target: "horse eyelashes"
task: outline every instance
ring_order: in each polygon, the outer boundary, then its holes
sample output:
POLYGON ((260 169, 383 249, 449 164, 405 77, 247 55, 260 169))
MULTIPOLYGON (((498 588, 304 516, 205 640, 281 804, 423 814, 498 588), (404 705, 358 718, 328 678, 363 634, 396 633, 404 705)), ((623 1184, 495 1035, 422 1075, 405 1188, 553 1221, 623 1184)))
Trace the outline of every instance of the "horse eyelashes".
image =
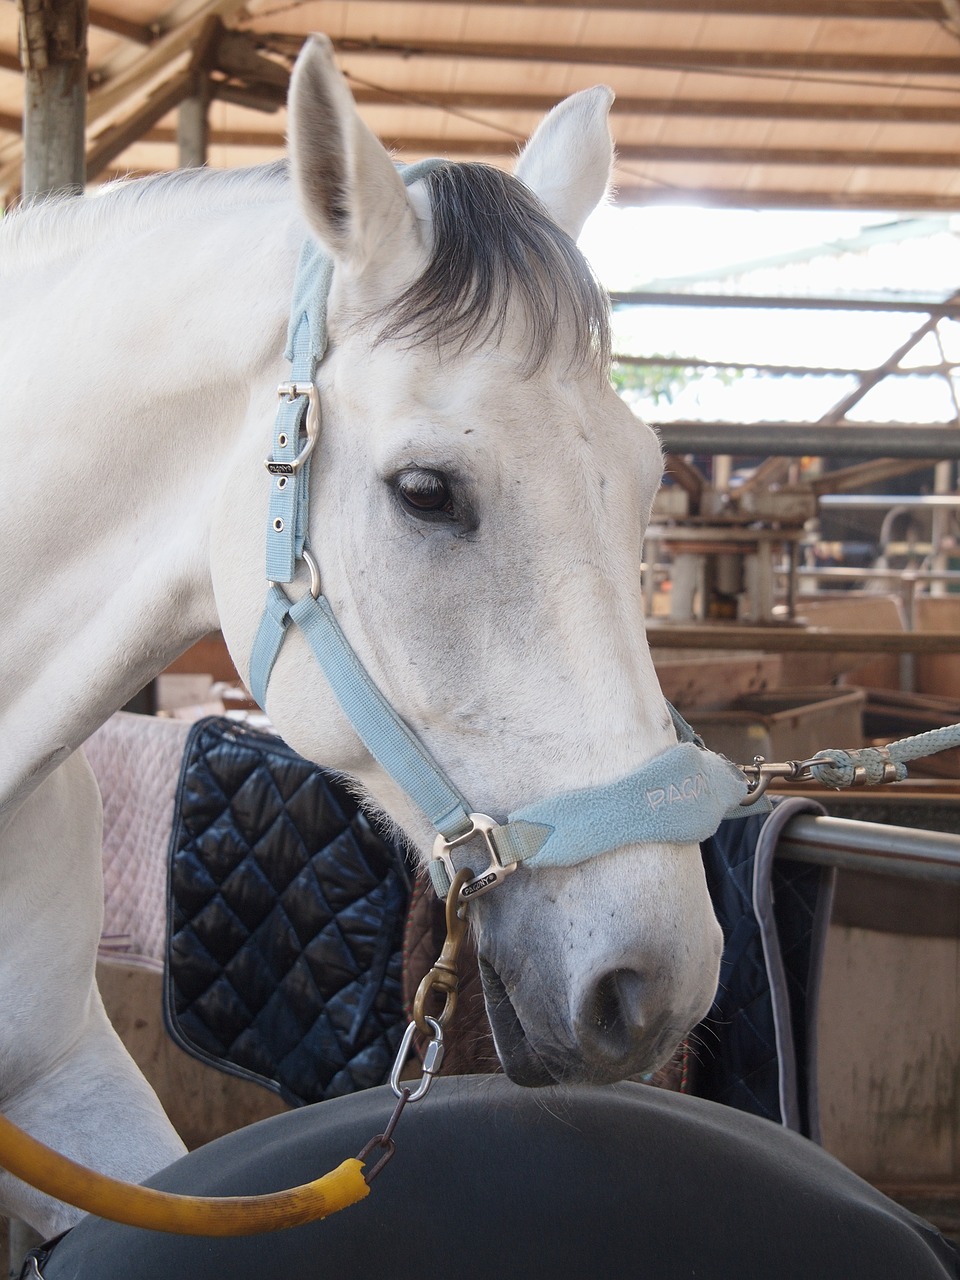
POLYGON ((416 517, 455 519, 456 511, 450 484, 443 474, 435 471, 418 469, 400 473, 394 480, 394 490, 403 507, 416 517))

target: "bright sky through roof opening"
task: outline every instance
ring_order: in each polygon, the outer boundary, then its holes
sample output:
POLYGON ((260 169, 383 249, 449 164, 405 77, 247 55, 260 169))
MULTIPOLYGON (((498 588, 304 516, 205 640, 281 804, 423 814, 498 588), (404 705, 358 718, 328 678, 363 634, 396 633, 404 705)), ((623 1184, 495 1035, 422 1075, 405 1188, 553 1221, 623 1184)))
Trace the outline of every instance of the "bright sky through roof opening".
MULTIPOLYGON (((951 216, 882 212, 757 211, 658 206, 645 208, 602 208, 588 221, 579 244, 607 289, 834 298, 876 296, 942 299, 960 288, 960 219, 951 216)), ((635 306, 614 309, 615 349, 622 354, 735 363, 861 370, 880 366, 926 322, 926 314, 766 309, 635 306)), ((816 421, 859 383, 856 374, 792 374, 688 368, 666 397, 631 388, 623 393, 638 413, 652 421, 689 418, 730 421, 816 421)), ((951 422, 958 419, 957 389, 942 375, 886 377, 849 415, 853 421, 951 422)), ((903 366, 932 366, 960 359, 960 323, 946 320, 904 358, 903 366)))
POLYGON ((865 227, 890 222, 896 215, 885 213, 726 210, 686 206, 635 208, 619 208, 604 206, 589 219, 580 238, 579 245, 608 289, 629 289, 656 279, 695 275, 799 249, 855 236, 865 227))

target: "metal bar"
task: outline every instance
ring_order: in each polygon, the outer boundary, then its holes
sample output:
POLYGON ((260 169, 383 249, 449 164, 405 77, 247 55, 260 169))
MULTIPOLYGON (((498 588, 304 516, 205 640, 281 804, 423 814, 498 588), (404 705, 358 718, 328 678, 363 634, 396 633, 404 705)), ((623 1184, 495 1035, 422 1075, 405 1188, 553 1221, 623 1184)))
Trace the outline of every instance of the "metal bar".
MULTIPOLYGON (((779 376, 855 377, 862 377, 873 371, 862 368, 773 364, 758 362, 736 362, 698 357, 656 355, 652 356, 642 356, 615 354, 612 359, 617 364, 641 367, 658 367, 704 369, 718 369, 744 372, 751 371, 779 376)), ((886 376, 944 376, 949 370, 960 366, 948 361, 947 364, 916 366, 891 369, 886 376)))
POLYGON ((960 884, 960 836, 942 832, 920 830, 892 825, 821 816, 800 815, 787 822, 777 847, 777 856, 818 865, 860 871, 866 871, 945 883, 960 884))
MULTIPOLYGON (((614 305, 641 306, 673 306, 764 309, 776 310, 785 309, 824 311, 857 311, 919 313, 944 316, 960 316, 960 302, 951 298, 933 299, 911 298, 891 299, 887 296, 835 297, 778 297, 755 295, 731 295, 712 293, 683 293, 660 291, 612 291, 609 296, 614 305)), ((747 194, 761 196, 763 192, 752 192, 747 194)))
MULTIPOLYGON (((918 329, 879 366, 862 377, 859 386, 834 405, 820 420, 823 425, 834 425, 840 423, 850 410, 863 400, 870 391, 895 369, 899 366, 904 357, 930 333, 935 331, 942 317, 930 315, 918 329)), ((955 292, 950 296, 950 301, 960 301, 960 296, 955 292)))
POLYGON ((960 458, 960 428, 952 424, 929 425, 909 424, 849 424, 842 426, 795 423, 753 423, 749 424, 679 421, 651 424, 657 432, 666 451, 679 454, 699 453, 730 454, 737 456, 837 456, 875 459, 879 457, 941 459, 960 458))
MULTIPOLYGON (((900 582, 925 582, 960 583, 960 571, 952 570, 916 570, 865 568, 861 569, 841 566, 801 567, 796 570, 798 577, 814 580, 850 582, 865 579, 882 581, 893 580, 900 582)), ((788 573, 787 567, 774 570, 782 577, 788 573)))
POLYGON ((754 626, 718 624, 682 625, 647 621, 648 644, 653 648, 735 650, 755 650, 763 652, 933 653, 957 654, 960 650, 960 633, 861 632, 820 629, 815 630, 789 626, 754 626))
POLYGON ((936 494, 919 496, 903 495, 847 494, 842 495, 824 494, 819 497, 820 505, 837 509, 864 509, 900 507, 925 508, 960 508, 960 495, 950 494, 936 494))

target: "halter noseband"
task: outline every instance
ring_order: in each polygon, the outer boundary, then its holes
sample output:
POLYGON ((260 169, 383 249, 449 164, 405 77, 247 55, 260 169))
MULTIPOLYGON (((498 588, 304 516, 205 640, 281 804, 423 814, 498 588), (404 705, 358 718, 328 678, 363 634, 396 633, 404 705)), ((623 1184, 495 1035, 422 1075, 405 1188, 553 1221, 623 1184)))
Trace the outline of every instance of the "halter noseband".
MULTIPOLYGON (((367 750, 424 813, 438 832, 430 865, 431 878, 438 895, 445 898, 456 874, 458 850, 479 838, 485 847, 486 867, 466 883, 459 894, 464 901, 491 890, 524 862, 535 867, 573 865, 631 842, 695 843, 710 836, 747 793, 746 779, 734 764, 706 749, 683 719, 673 712, 681 741, 635 772, 612 783, 550 797, 516 811, 503 822, 475 812, 378 689, 342 631, 320 589, 319 569, 306 547, 311 454, 320 430, 320 407, 314 376, 327 346, 326 312, 333 262, 309 239, 300 254, 285 355, 291 363, 290 379, 280 385, 272 452, 264 465, 273 478, 265 555, 269 591, 251 655, 250 689, 257 703, 264 708, 270 675, 290 622, 299 626, 341 706, 367 750), (280 585, 292 583, 301 560, 310 572, 310 590, 294 603, 280 585)), ((408 186, 442 162, 430 159, 401 170, 408 186)))

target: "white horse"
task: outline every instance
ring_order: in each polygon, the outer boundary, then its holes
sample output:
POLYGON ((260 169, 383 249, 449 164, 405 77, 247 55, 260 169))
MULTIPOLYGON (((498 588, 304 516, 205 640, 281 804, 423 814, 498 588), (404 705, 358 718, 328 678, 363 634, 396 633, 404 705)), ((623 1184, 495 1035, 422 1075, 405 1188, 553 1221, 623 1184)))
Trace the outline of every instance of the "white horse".
MULTIPOLYGON (((550 113, 521 155, 513 178, 478 165, 448 166, 406 188, 385 150, 361 122, 325 41, 309 43, 292 78, 290 165, 236 173, 186 172, 118 186, 96 197, 55 202, 5 218, 0 233, 0 585, 0 1109, 22 1127, 81 1162, 139 1181, 181 1154, 182 1145, 106 1020, 93 977, 100 918, 99 795, 79 747, 93 730, 197 638, 220 627, 240 672, 247 672, 265 590, 263 540, 271 481, 265 472, 297 252, 310 234, 334 261, 328 352, 317 373, 323 427, 312 462, 310 538, 336 618, 383 694, 479 810, 502 815, 546 796, 612 781, 665 751, 676 739, 645 641, 639 576, 642 536, 662 470, 658 443, 608 385, 608 306, 572 241, 604 193, 611 163, 607 89, 580 92, 550 113)), ((504 1069, 519 1082, 613 1081, 657 1066, 712 1003, 721 943, 695 843, 630 843, 576 866, 523 870, 468 907, 482 962, 489 1011, 504 1069)), ((280 651, 265 708, 280 734, 304 756, 350 774, 422 852, 436 836, 424 815, 361 746, 299 632, 280 651)), ((78 1215, 2 1174, 0 1208, 52 1234, 78 1215)))

